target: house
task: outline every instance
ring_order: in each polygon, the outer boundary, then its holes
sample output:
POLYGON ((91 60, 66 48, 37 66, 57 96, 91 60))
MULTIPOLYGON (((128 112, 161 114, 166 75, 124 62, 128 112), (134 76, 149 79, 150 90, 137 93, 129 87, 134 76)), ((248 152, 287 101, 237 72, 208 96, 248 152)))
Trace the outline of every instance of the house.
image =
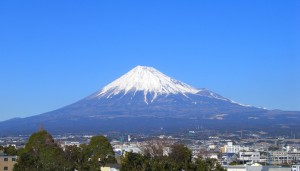
POLYGON ((17 162, 17 156, 9 156, 3 153, 0 153, 0 171, 13 171, 14 164, 18 163, 17 162))
POLYGON ((101 167, 101 171, 119 171, 120 167, 120 165, 118 164, 108 164, 106 165, 101 167))

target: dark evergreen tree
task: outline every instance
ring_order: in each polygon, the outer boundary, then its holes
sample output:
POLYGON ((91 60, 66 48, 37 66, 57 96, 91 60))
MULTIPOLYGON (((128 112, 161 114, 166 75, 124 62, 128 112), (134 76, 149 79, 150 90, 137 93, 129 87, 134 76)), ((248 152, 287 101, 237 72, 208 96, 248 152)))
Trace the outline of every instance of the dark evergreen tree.
POLYGON ((17 151, 15 147, 10 145, 9 146, 5 146, 7 147, 0 146, 0 151, 2 151, 6 154, 12 156, 13 156, 17 155, 17 151))
POLYGON ((129 153, 126 153, 124 159, 122 160, 122 164, 121 171, 149 171, 151 170, 149 160, 144 156, 143 155, 131 152, 127 152, 129 153))
POLYGON ((176 144, 172 146, 171 150, 172 150, 170 154, 169 155, 172 160, 182 169, 186 170, 188 169, 191 162, 192 156, 192 152, 187 147, 182 144, 176 144))
POLYGON ((53 138, 52 137, 48 132, 43 130, 38 132, 31 135, 27 143, 26 144, 24 149, 20 150, 18 159, 18 163, 15 165, 14 169, 15 171, 28 170, 32 171, 37 170, 64 170, 65 168, 65 161, 63 155, 63 150, 55 143, 53 138))
POLYGON ((226 169, 221 166, 216 159, 212 159, 206 158, 208 159, 204 159, 200 157, 198 158, 197 158, 195 162, 193 164, 193 170, 196 171, 226 171, 226 169))
POLYGON ((70 146, 66 146, 64 151, 65 165, 68 171, 69 170, 75 170, 75 169, 80 167, 81 156, 81 152, 82 152, 81 148, 78 147, 74 145, 70 146))
POLYGON ((109 163, 116 163, 115 155, 112 147, 106 137, 102 136, 95 136, 93 137, 92 137, 89 144, 87 145, 81 145, 80 150, 81 150, 79 155, 78 170, 83 170, 81 171, 90 170, 100 170, 100 167, 105 165, 109 163))

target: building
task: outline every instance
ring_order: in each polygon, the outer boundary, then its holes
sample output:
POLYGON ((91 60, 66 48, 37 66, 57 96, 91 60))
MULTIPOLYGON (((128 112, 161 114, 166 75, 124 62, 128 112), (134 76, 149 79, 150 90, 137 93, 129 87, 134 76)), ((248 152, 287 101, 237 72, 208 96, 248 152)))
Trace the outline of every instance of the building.
POLYGON ((60 144, 61 148, 65 151, 65 150, 67 146, 73 146, 80 147, 80 143, 79 142, 69 141, 64 141, 64 142, 60 144))
POLYGON ((141 153, 142 153, 141 149, 135 144, 131 144, 127 145, 128 144, 124 144, 122 145, 117 145, 113 146, 113 148, 114 152, 118 155, 125 155, 126 152, 141 153))
POLYGON ((227 142, 227 145, 225 145, 222 147, 220 149, 222 153, 237 153, 241 151, 248 151, 250 150, 249 147, 242 146, 238 145, 233 145, 233 143, 231 142, 227 142))
POLYGON ((101 167, 100 170, 103 171, 119 171, 120 167, 120 165, 118 164, 108 164, 106 165, 101 167))
POLYGON ((246 163, 247 162, 251 163, 260 162, 260 152, 253 152, 249 151, 247 152, 239 152, 239 156, 238 160, 242 161, 246 163))
POLYGON ((299 161, 300 161, 300 152, 295 152, 279 151, 270 151, 269 154, 268 159, 270 164, 288 164, 295 163, 299 161))
POLYGON ((233 145, 233 143, 232 142, 228 142, 226 146, 225 144, 222 148, 221 146, 221 152, 224 153, 238 153, 241 149, 242 148, 238 145, 233 145))
POLYGON ((227 171, 291 171, 291 168, 289 167, 271 166, 267 166, 255 165, 235 165, 233 166, 227 166, 227 171))
POLYGON ((228 165, 233 162, 236 161, 237 161, 238 157, 237 154, 233 153, 224 153, 221 159, 222 163, 222 165, 228 165))
POLYGON ((292 170, 290 171, 300 171, 300 165, 292 165, 292 170))
POLYGON ((288 152, 284 151, 270 151, 269 154, 269 159, 268 159, 270 164, 284 164, 288 163, 288 152))
POLYGON ((296 152, 288 152, 288 158, 290 163, 294 162, 295 163, 300 161, 300 152, 294 151, 296 152))
POLYGON ((17 156, 9 156, 3 153, 0 153, 0 171, 13 171, 14 164, 16 164, 17 160, 17 156))

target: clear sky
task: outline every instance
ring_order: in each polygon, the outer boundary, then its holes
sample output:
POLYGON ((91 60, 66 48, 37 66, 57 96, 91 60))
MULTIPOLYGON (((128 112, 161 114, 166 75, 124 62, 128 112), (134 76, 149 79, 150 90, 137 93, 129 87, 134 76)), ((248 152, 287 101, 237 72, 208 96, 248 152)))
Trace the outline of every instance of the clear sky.
POLYGON ((80 0, 34 0, 0 0, 0 121, 15 117, 24 117, 38 114, 53 110, 77 101, 100 89, 104 86, 125 73, 137 65, 144 65, 151 66, 172 77, 196 87, 209 89, 235 101, 246 104, 265 107, 271 109, 300 110, 300 0, 234 0, 230 1, 216 0, 190 0, 150 1, 80 0))

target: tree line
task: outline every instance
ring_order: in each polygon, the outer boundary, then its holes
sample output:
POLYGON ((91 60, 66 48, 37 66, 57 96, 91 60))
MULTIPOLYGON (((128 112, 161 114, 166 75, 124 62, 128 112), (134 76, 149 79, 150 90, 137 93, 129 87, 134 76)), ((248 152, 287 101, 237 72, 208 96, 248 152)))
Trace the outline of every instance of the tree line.
POLYGON ((122 161, 121 167, 121 171, 184 171, 223 171, 227 170, 220 165, 216 159, 208 159, 210 158, 205 159, 200 157, 192 160, 192 151, 182 144, 175 144, 171 146, 171 152, 167 155, 150 155, 150 153, 147 153, 144 155, 130 152, 125 154, 125 156, 122 161))
POLYGON ((100 170, 100 166, 104 166, 108 163, 116 163, 114 152, 111 145, 105 136, 95 136, 91 138, 89 144, 83 144, 79 147, 75 146, 66 146, 64 150, 56 143, 51 135, 47 131, 43 130, 33 134, 30 137, 24 148, 18 149, 17 153, 18 157, 17 163, 14 167, 13 171, 72 171, 76 170, 83 171, 94 171, 100 170))
MULTIPOLYGON (((6 147, 0 147, 7 155, 18 155, 17 163, 14 167, 13 171, 72 171, 76 170, 81 171, 99 171, 101 167, 110 164, 116 164, 117 162, 112 146, 106 137, 102 136, 93 136, 88 144, 81 144, 79 147, 75 146, 66 146, 64 150, 56 143, 51 135, 46 130, 41 130, 31 135, 24 148, 21 148, 17 150, 12 146, 6 147)), ((128 152, 123 156, 121 156, 121 161, 119 162, 121 171, 183 171, 181 170, 190 171, 226 171, 215 159, 204 159, 200 157, 192 160, 192 152, 185 146, 181 144, 175 144, 170 147, 171 150, 168 156, 160 152, 155 155, 148 150, 143 154, 128 152)), ((161 148, 156 151, 162 150, 161 148)))

